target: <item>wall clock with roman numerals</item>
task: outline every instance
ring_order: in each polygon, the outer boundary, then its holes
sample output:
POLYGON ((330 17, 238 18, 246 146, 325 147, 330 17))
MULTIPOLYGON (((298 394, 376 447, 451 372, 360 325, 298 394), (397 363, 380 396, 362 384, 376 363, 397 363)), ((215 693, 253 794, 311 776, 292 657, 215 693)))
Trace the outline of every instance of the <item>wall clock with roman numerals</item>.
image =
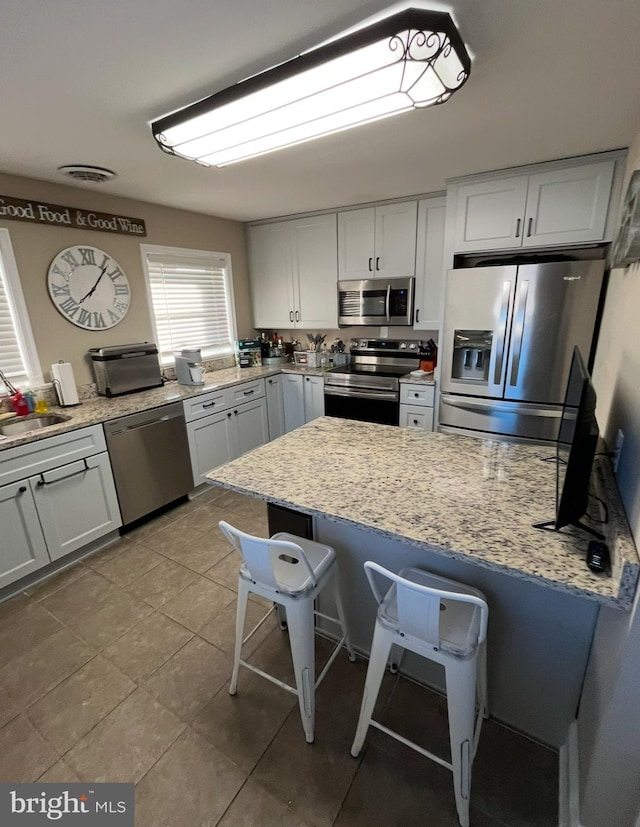
POLYGON ((89 330, 103 330, 115 326, 125 317, 130 305, 130 288, 128 278, 113 257, 98 248, 88 246, 76 245, 64 249, 57 254, 48 269, 47 282, 50 297, 61 314, 74 325, 89 330))

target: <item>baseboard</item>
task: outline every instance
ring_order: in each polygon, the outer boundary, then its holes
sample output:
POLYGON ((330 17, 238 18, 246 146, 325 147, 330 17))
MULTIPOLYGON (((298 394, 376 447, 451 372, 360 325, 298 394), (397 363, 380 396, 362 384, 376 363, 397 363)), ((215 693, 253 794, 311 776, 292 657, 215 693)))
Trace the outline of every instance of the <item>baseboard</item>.
POLYGON ((579 773, 577 724, 574 720, 569 727, 565 744, 560 747, 559 754, 559 812, 558 823, 559 827, 582 827, 579 816, 579 773))

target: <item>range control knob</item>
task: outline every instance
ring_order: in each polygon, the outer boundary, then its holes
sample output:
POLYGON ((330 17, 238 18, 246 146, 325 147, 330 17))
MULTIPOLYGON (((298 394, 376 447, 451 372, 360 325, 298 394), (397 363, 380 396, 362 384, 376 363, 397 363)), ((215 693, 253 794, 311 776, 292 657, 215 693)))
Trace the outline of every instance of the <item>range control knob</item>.
POLYGON ((407 348, 407 344, 405 342, 401 342, 399 345, 399 349, 405 349, 407 348))
POLYGON ((414 349, 416 349, 416 345, 415 342, 411 342, 413 343, 410 343, 409 348, 413 350, 414 349))

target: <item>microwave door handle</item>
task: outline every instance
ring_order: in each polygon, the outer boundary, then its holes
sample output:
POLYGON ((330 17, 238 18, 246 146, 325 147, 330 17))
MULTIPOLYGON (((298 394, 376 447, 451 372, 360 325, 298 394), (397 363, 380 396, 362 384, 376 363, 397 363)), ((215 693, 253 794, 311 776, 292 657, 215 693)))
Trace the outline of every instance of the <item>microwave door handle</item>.
POLYGON ((514 314, 514 333, 512 338, 514 339, 514 351, 511 365, 510 382, 510 386, 516 386, 517 384, 524 332, 526 308, 529 284, 528 280, 519 283, 514 314))
POLYGON ((504 352, 506 336, 507 321, 511 291, 511 281, 504 281, 502 288, 502 298, 498 321, 498 333, 496 343, 496 356, 494 372, 494 385, 501 385, 504 356, 504 352))
POLYGON ((389 283, 387 286, 386 298, 385 303, 386 317, 388 324, 390 320, 390 300, 391 286, 389 283))

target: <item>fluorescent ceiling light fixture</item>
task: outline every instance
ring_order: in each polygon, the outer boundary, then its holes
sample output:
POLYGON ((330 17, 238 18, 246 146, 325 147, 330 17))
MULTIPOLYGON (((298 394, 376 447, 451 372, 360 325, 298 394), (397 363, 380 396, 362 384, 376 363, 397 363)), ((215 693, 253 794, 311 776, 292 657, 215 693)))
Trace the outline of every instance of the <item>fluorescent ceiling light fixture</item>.
POLYGON ((410 8, 312 50, 160 119, 152 124, 153 135, 163 151, 206 165, 223 166, 414 109, 444 103, 469 77, 471 60, 449 13, 410 8))

